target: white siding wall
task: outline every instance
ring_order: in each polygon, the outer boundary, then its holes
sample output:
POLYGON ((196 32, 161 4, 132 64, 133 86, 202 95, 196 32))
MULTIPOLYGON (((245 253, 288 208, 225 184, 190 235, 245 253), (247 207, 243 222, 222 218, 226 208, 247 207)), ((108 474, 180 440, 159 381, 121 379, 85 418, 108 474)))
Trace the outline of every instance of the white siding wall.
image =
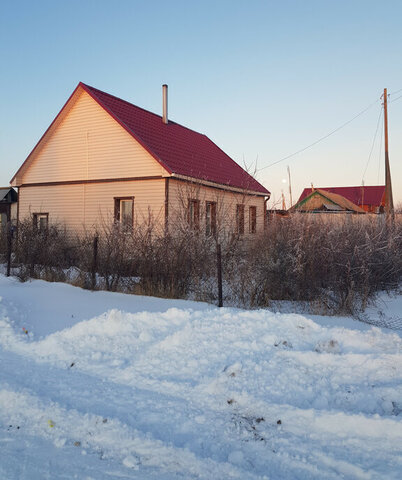
POLYGON ((262 233, 264 230, 264 213, 265 206, 264 197, 232 192, 224 190, 193 184, 178 180, 169 179, 169 226, 174 225, 175 221, 185 223, 187 220, 187 214, 188 198, 196 199, 200 200, 200 227, 201 231, 205 231, 206 222, 205 215, 205 205, 207 201, 216 202, 217 206, 217 224, 234 232, 236 223, 236 204, 244 204, 244 232, 247 237, 249 234, 249 206, 255 206, 257 215, 257 233, 262 233))
POLYGON ((156 160, 96 102, 83 90, 79 89, 70 101, 74 105, 66 110, 67 114, 57 121, 49 133, 51 133, 38 152, 34 154, 32 162, 21 173, 17 179, 18 185, 23 184, 62 181, 134 177, 162 175, 166 172, 156 160))
POLYGON ((66 227, 69 231, 82 232, 85 228, 90 231, 104 222, 110 224, 114 215, 114 197, 134 197, 134 213, 135 223, 142 224, 148 217, 149 212, 160 227, 164 229, 164 222, 165 182, 163 178, 159 180, 144 180, 89 184, 75 184, 32 187, 27 186, 20 188, 20 198, 19 215, 21 220, 33 213, 49 213, 49 222, 56 223, 66 227))

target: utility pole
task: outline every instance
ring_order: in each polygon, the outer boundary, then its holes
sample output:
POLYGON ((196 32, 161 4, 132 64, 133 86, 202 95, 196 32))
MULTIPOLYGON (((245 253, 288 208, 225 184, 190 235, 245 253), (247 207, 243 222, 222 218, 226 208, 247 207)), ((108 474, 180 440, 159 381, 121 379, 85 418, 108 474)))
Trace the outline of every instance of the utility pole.
POLYGON ((393 224, 395 219, 392 190, 391 177, 389 161, 388 142, 388 127, 387 104, 387 90, 385 87, 383 96, 384 100, 384 129, 385 151, 385 210, 387 222, 393 224))
POLYGON ((292 194, 291 179, 290 168, 291 167, 287 166, 288 173, 289 185, 290 204, 290 209, 293 205, 292 196, 292 194))

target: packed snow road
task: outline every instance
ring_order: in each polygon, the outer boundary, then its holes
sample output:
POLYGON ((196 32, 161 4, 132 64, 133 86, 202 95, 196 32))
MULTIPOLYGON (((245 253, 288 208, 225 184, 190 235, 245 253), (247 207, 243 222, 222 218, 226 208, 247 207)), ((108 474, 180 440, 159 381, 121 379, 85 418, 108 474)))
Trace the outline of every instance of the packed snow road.
POLYGON ((0 478, 9 480, 62 479, 274 479, 400 479, 402 475, 402 340, 398 333, 378 329, 346 319, 326 319, 290 314, 215 308, 202 303, 175 301, 100 292, 88 292, 66 285, 35 281, 24 283, 0 275, 0 478))

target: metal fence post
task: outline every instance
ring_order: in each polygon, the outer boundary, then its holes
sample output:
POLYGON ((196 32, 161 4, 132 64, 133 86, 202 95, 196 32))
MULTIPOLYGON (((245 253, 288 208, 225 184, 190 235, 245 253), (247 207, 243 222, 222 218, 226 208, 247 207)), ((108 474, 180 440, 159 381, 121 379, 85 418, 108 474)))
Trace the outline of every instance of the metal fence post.
POLYGON ((8 222, 7 225, 7 272, 6 274, 8 278, 10 275, 11 269, 11 265, 12 245, 12 229, 11 222, 8 222))
POLYGON ((97 268, 98 248, 98 236, 97 234, 94 238, 93 243, 93 255, 91 273, 91 289, 95 291, 96 285, 96 276, 97 268))
POLYGON ((221 307, 223 306, 223 302, 222 283, 222 265, 221 250, 221 246, 218 242, 217 247, 217 269, 218 289, 218 306, 221 307))

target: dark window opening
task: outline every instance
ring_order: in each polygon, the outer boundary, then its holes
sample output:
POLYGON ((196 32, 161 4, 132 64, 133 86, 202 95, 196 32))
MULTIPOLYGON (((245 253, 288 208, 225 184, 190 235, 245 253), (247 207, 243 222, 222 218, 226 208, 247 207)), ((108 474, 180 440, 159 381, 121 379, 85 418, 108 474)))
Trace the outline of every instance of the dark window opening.
POLYGON ((47 213, 34 213, 33 216, 33 224, 36 229, 41 232, 46 232, 48 228, 48 220, 49 214, 47 213))
POLYGON ((195 230, 199 230, 200 210, 200 201, 195 199, 189 199, 188 204, 188 222, 191 228, 195 230))
POLYGON ((256 233, 257 227, 257 210, 256 206, 250 206, 249 209, 249 233, 254 234, 256 233))
POLYGON ((244 234, 245 215, 245 211, 244 204, 238 204, 236 207, 236 232, 239 234, 244 234))

